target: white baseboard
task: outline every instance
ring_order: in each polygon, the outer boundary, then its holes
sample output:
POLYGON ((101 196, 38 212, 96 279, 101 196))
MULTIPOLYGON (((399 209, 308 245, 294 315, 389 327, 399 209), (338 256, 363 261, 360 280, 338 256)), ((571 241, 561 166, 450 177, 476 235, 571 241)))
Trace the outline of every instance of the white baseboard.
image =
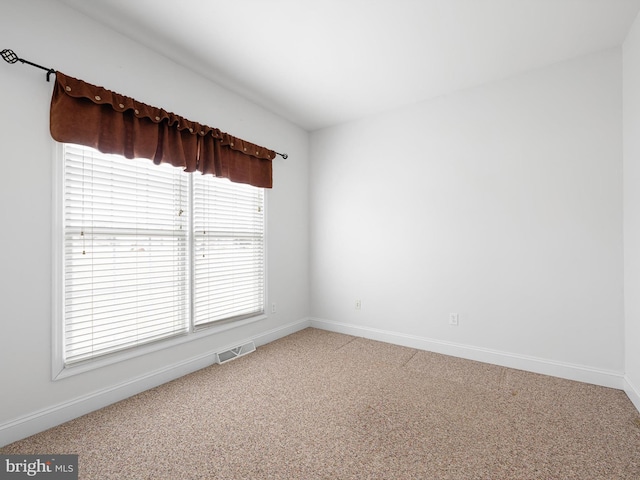
MULTIPOLYGON (((622 373, 597 369, 580 365, 571 364, 472 346, 411 335, 317 318, 311 318, 310 322, 312 327, 399 345, 501 366, 568 379, 617 389, 624 390, 626 382, 622 373)), ((637 408, 639 404, 634 402, 637 408)))
MULTIPOLYGON (((308 327, 312 327, 434 352, 573 380, 624 390, 635 406, 640 412, 640 390, 629 381, 623 374, 514 354, 378 329, 314 318, 305 318, 237 342, 238 344, 253 341, 259 347, 308 327)), ((215 351, 184 360, 122 383, 55 405, 28 414, 4 423, 0 425, 0 447, 60 424, 193 372, 211 365, 215 360, 215 351)))
POLYGON ((263 345, 267 344, 279 339, 311 326, 311 318, 305 318, 265 332, 263 332, 249 339, 253 341, 257 347, 263 345))
POLYGON ((632 384, 629 378, 625 375, 624 379, 625 381, 624 390, 627 395, 638 411, 640 412, 640 388, 638 388, 632 384))
MULTIPOLYGON (((215 363, 215 352, 208 352, 162 368, 119 384, 93 392, 71 400, 39 410, 4 423, 0 425, 0 447, 42 431, 127 398, 203 368, 215 363)), ((241 344, 251 340, 258 346, 263 345, 310 326, 310 320, 306 318, 268 331, 236 343, 241 344)), ((217 350, 223 351, 225 347, 217 350)))

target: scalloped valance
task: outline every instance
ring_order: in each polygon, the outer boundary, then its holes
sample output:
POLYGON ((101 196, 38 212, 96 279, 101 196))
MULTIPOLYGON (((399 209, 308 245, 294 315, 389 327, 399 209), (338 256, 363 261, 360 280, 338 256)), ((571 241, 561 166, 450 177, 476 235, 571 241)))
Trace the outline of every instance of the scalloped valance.
POLYGON ((51 101, 50 120, 51 135, 56 141, 79 144, 95 148, 104 153, 118 154, 128 158, 147 158, 157 164, 166 163, 182 168, 187 172, 199 172, 229 179, 233 182, 268 188, 272 188, 272 160, 277 154, 273 151, 232 136, 217 129, 191 121, 165 110, 147 105, 99 86, 92 85, 56 71, 56 80, 51 101))

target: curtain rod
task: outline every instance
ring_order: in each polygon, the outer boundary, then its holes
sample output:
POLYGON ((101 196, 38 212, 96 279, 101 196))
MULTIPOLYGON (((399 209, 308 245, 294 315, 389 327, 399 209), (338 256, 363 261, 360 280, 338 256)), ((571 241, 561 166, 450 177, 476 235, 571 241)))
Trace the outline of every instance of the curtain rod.
MULTIPOLYGON (((27 60, 20 58, 13 50, 9 49, 5 49, 0 52, 0 54, 5 61, 11 64, 17 63, 19 61, 24 64, 27 64, 32 66, 46 71, 46 79, 49 83, 51 74, 55 74, 56 70, 42 66, 27 60)), ((284 159, 288 159, 288 154, 276 152, 273 152, 280 156, 284 159)))

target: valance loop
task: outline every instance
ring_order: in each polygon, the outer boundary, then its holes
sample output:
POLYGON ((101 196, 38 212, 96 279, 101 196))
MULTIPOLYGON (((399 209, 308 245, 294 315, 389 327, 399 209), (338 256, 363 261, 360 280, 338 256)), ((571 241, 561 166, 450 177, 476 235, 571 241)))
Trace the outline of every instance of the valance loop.
POLYGON ((118 154, 128 158, 149 158, 157 164, 168 163, 189 172, 199 172, 225 178, 237 183, 243 183, 266 188, 272 188, 272 161, 277 153, 273 151, 222 132, 218 129, 189 120, 160 108, 150 106, 114 92, 57 72, 52 98, 50 114, 50 129, 52 137, 59 142, 79 144, 92 147, 104 153, 118 154))

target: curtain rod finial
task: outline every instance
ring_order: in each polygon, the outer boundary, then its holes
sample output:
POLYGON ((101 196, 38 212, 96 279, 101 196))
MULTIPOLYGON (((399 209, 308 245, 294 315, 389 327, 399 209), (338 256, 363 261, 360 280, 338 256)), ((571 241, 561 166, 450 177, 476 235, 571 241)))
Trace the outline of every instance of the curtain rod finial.
POLYGON ((6 62, 11 64, 16 63, 19 59, 19 58, 12 49, 5 49, 0 52, 0 54, 2 57, 6 62))

